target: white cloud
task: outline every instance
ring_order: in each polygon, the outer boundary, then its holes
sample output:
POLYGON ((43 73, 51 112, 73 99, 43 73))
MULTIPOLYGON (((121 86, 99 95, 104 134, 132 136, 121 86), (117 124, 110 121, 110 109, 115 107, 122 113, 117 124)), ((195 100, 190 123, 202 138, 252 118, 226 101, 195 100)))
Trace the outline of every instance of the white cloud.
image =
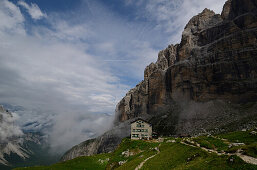
POLYGON ((95 137, 100 135, 105 131, 106 131, 111 127, 112 123, 113 117, 108 115, 104 115, 94 114, 96 115, 88 114, 65 114, 61 115, 58 115, 55 119, 55 124, 50 137, 51 145, 53 149, 52 152, 55 153, 59 153, 62 151, 66 151, 63 149, 68 149, 72 147, 73 145, 81 143, 84 140, 95 137))
POLYGON ((38 19, 46 18, 47 16, 46 14, 42 12, 40 8, 39 8, 37 4, 33 3, 30 4, 30 5, 25 2, 26 1, 20 0, 18 1, 18 5, 19 5, 26 9, 30 16, 35 20, 40 20, 38 19))
POLYGON ((0 143, 4 143, 13 138, 14 137, 21 137, 23 134, 19 126, 15 125, 15 121, 18 119, 18 115, 17 115, 14 113, 7 112, 2 108, 4 107, 0 106, 0 143))
MULTIPOLYGON (((0 20, 1 18, 0 27, 0 37, 3 33, 3 31, 13 32, 16 33, 23 34, 25 33, 24 26, 24 18, 20 11, 18 7, 12 3, 6 0, 2 0, 4 1, 0 1, 0 20)), ((7 44, 7 42, 3 41, 0 42, 7 44)))
POLYGON ((65 150, 81 141, 97 136, 104 132, 112 122, 113 117, 104 115, 103 113, 113 114, 117 102, 130 87, 124 84, 120 83, 120 78, 115 75, 105 63, 99 61, 103 59, 102 56, 91 54, 88 51, 89 45, 80 38, 87 39, 89 31, 83 29, 85 24, 77 24, 73 25, 57 16, 54 20, 49 19, 49 24, 53 25, 53 30, 43 26, 32 26, 30 34, 27 34, 23 25, 25 21, 18 7, 9 1, 0 2, 5 6, 0 6, 0 20, 3 21, 8 16, 7 24, 0 26, 0 44, 0 102, 23 106, 26 110, 16 112, 22 117, 18 120, 20 125, 27 124, 25 130, 35 129, 40 130, 46 126, 53 129, 45 131, 50 137, 51 143, 54 147, 58 145, 65 150), (14 33, 9 31, 13 29, 17 30, 14 33), (97 124, 100 121, 102 125, 97 124), (23 31, 23 34, 18 33, 23 31))
POLYGON ((164 31, 170 34, 170 43, 176 43, 180 42, 181 36, 184 28, 188 21, 194 16, 201 12, 206 8, 213 10, 217 13, 221 13, 224 4, 226 0, 201 0, 203 1, 195 0, 140 0, 140 4, 137 0, 127 0, 127 5, 132 5, 136 4, 139 7, 138 14, 139 17, 144 17, 151 22, 157 23, 156 29, 160 31, 164 31))

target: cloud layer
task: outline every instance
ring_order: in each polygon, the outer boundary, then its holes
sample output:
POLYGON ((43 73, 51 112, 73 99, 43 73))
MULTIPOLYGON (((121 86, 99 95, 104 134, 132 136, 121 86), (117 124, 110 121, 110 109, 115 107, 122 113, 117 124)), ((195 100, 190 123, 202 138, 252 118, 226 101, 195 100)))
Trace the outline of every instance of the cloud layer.
POLYGON ((19 2, 18 0, 18 5, 19 5, 26 9, 29 14, 34 20, 38 20, 43 18, 46 17, 47 17, 47 15, 41 11, 37 4, 33 3, 30 4, 30 5, 25 2, 26 1, 21 0, 19 2))
POLYGON ((155 23, 155 29, 169 33, 170 37, 170 43, 176 43, 180 42, 182 33, 185 26, 190 19, 194 16, 203 11, 203 9, 208 8, 215 11, 218 14, 220 14, 224 5, 226 0, 201 0, 203 1, 195 0, 126 0, 127 5, 136 5, 138 9, 137 15, 143 17, 149 21, 155 23))

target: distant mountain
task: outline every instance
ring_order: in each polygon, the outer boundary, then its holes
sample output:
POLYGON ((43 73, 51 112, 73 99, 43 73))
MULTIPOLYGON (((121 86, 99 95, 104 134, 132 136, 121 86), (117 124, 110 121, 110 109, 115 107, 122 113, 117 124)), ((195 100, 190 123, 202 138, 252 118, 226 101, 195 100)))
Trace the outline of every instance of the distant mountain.
POLYGON ((26 109, 21 106, 16 106, 6 103, 0 103, 0 105, 4 107, 5 109, 9 109, 7 110, 11 112, 19 111, 23 111, 26 109))
MULTIPOLYGON (((53 123, 51 119, 38 117, 36 116, 43 114, 40 111, 31 109, 24 108, 23 106, 9 104, 7 103, 0 103, 0 105, 13 114, 15 114, 19 116, 20 118, 14 122, 17 123, 18 123, 22 131, 28 133, 35 133, 39 132, 44 133, 44 132, 52 127, 53 123)), ((49 115, 51 114, 50 112, 49 115)))
POLYGON ((43 137, 39 134, 31 133, 27 134, 25 134, 23 139, 19 141, 18 141, 14 139, 5 144, 0 144, 0 158, 1 156, 0 165, 0 169, 2 170, 6 169, 6 170, 18 167, 42 165, 49 165, 58 161, 59 157, 58 155, 55 155, 49 152, 50 151, 48 146, 44 141, 43 137))
POLYGON ((11 112, 4 109, 4 107, 0 106, 0 131, 1 135, 0 142, 0 169, 11 169, 15 167, 29 166, 38 165, 48 165, 57 161, 58 156, 49 154, 49 147, 44 136, 39 133, 23 133, 21 129, 14 123, 15 119, 11 112))

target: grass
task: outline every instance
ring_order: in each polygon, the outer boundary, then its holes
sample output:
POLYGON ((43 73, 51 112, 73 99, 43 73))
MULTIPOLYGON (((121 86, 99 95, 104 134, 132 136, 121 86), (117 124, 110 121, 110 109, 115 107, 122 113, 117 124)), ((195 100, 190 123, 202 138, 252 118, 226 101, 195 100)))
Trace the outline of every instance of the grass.
MULTIPOLYGON (((156 154, 152 150, 159 145, 159 143, 155 143, 139 140, 130 140, 129 138, 125 138, 116 150, 111 154, 111 158, 107 166, 107 169, 118 168, 119 166, 118 162, 119 163, 121 161, 127 161, 126 164, 132 164, 129 162, 133 161, 134 163, 139 162, 144 159, 144 158, 150 154, 150 157, 152 154, 156 154), (123 154, 122 156, 122 152, 126 151, 128 150, 131 152, 133 152, 138 153, 132 156, 126 157, 123 154), (143 151, 146 151, 150 153, 146 153, 143 151), (142 155, 143 155, 143 157, 139 157, 142 155)), ((125 167, 124 165, 123 167, 125 167)))
POLYGON ((81 157, 75 158, 75 159, 64 162, 59 163, 49 166, 30 167, 26 168, 17 168, 14 170, 64 170, 83 169, 88 169, 97 170, 101 170, 105 169, 106 165, 107 165, 110 154, 98 154, 100 155, 81 157), (103 163, 99 161, 99 160, 103 160, 103 163))
POLYGON ((146 162, 142 168, 142 170, 148 170, 153 169, 157 170, 168 169, 182 170, 186 169, 195 170, 218 169, 222 170, 239 169, 252 170, 257 168, 257 166, 245 163, 239 157, 235 156, 231 158, 227 156, 218 156, 215 154, 211 154, 204 151, 198 148, 183 145, 178 143, 173 144, 165 144, 160 148, 161 152, 149 161, 146 162), (231 163, 230 159, 234 160, 231 163))
POLYGON ((243 150, 243 154, 257 158, 257 135, 254 135, 250 133, 251 131, 240 131, 236 132, 233 132, 225 134, 222 134, 218 136, 225 139, 232 143, 243 143, 246 145, 238 146, 232 146, 232 147, 227 149, 226 151, 231 153, 235 153, 236 151, 240 149, 243 150))
POLYGON ((143 161, 149 157, 157 153, 157 151, 155 150, 149 150, 151 151, 147 151, 143 152, 123 165, 117 168, 117 170, 133 170, 143 161))
MULTIPOLYGON (((220 156, 214 153, 209 153, 197 147, 188 146, 180 143, 181 138, 176 138, 168 137, 161 144, 147 141, 135 140, 130 140, 129 138, 125 138, 115 151, 111 153, 77 158, 69 161, 59 163, 49 166, 45 166, 25 168, 21 168, 17 170, 71 170, 76 169, 96 170, 105 169, 109 170, 113 169, 124 170, 134 170, 139 164, 150 156, 155 155, 152 159, 148 160, 143 166, 142 169, 146 170, 151 169, 173 169, 178 170, 191 169, 189 170, 216 169, 224 170, 237 169, 246 170, 257 169, 256 165, 246 163, 235 155, 231 156, 224 155, 220 156), (122 152, 128 151, 133 154, 127 156, 122 152), (159 146, 160 153, 156 154, 157 152, 154 148, 159 146), (175 140, 175 143, 167 142, 169 140, 175 140), (123 162, 123 164, 119 163, 123 162)), ((256 137, 252 135, 248 132, 236 132, 219 135, 217 136, 227 139, 228 143, 220 139, 215 137, 202 136, 195 138, 190 138, 206 148, 215 149, 218 151, 224 150, 232 152, 236 152, 238 149, 242 149, 244 153, 255 158, 257 155, 257 146, 256 137), (236 146, 229 148, 228 144, 230 142, 243 142, 247 145, 240 146, 236 146)))
POLYGON ((244 146, 241 148, 243 151, 243 153, 249 156, 251 156, 257 158, 257 142, 249 145, 244 146))
POLYGON ((204 136, 199 137, 192 139, 196 142, 199 143, 201 147, 204 147, 208 149, 214 149, 218 151, 225 151, 229 153, 234 153, 238 150, 241 149, 243 152, 243 154, 257 158, 257 135, 254 135, 250 133, 252 131, 239 131, 237 132, 233 132, 225 134, 218 135, 219 138, 222 138, 227 140, 229 142, 224 142, 223 140, 217 138, 204 136), (228 147, 230 146, 226 143, 230 142, 228 143, 243 143, 246 145, 228 147))
POLYGON ((245 131, 247 132, 242 131, 238 131, 236 132, 232 132, 224 134, 218 135, 218 137, 225 139, 226 139, 230 142, 237 143, 242 143, 249 144, 253 143, 257 141, 257 135, 254 135, 250 134, 250 131, 245 131))
POLYGON ((199 143, 201 147, 204 147, 208 149, 214 149, 218 151, 227 150, 228 148, 228 144, 224 143, 225 142, 220 139, 209 136, 210 137, 205 136, 201 136, 201 137, 194 138, 193 140, 198 143, 199 143))
POLYGON ((243 151, 243 154, 256 158, 257 158, 257 143, 252 143, 252 144, 240 146, 234 146, 226 150, 226 152, 233 153, 235 153, 238 149, 239 151, 239 149, 243 151))

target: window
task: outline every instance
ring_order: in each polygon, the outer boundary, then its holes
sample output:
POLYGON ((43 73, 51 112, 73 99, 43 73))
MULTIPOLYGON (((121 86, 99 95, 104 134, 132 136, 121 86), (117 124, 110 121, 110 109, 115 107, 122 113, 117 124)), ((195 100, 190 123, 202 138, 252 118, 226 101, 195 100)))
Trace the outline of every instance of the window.
POLYGON ((148 129, 141 129, 140 133, 141 132, 148 132, 148 129))
POLYGON ((135 130, 137 129, 133 129, 133 132, 137 131, 135 130))
POLYGON ((141 124, 139 123, 138 122, 137 127, 141 127, 141 124))
POLYGON ((132 137, 136 137, 136 138, 140 136, 137 134, 132 134, 132 137))

